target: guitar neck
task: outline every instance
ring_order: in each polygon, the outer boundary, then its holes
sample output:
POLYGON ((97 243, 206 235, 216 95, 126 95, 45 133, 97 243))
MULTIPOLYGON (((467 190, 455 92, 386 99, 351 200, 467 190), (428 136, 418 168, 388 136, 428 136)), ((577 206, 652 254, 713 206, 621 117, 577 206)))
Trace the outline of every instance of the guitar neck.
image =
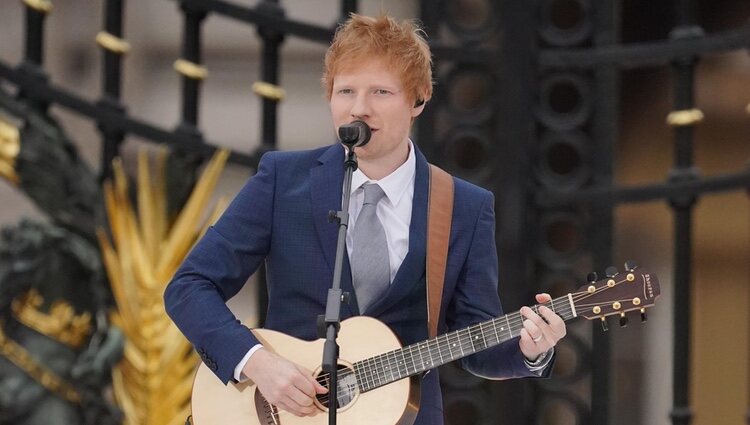
MULTIPOLYGON (((434 338, 375 356, 355 363, 354 368, 361 392, 365 392, 404 378, 415 375, 495 346, 518 336, 523 328, 523 317, 518 311, 512 313, 438 336, 434 338)), ((567 322, 577 316, 571 294, 531 307, 539 314, 539 307, 543 305, 551 309, 567 322)))

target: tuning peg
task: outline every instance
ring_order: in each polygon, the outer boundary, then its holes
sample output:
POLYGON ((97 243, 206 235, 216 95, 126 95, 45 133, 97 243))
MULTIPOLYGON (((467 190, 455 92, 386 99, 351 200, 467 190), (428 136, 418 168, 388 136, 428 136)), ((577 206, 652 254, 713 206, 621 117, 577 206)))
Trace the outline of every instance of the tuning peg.
POLYGON ((621 312, 620 315, 619 323, 621 327, 627 327, 629 320, 627 316, 626 317, 625 312, 621 312))
POLYGON ((605 333, 606 332, 608 331, 608 325, 606 319, 607 318, 603 316, 599 319, 601 319, 601 323, 602 329, 605 333))
POLYGON ((647 321, 647 317, 645 308, 641 308, 640 310, 641 320, 642 323, 647 321))
POLYGON ((632 271, 634 271, 638 266, 638 265, 635 261, 631 260, 629 260, 624 263, 625 270, 632 271))
POLYGON ((592 272, 587 275, 587 281, 591 283, 595 283, 598 279, 598 275, 596 272, 592 272))
POLYGON ((618 273, 618 272, 617 268, 613 266, 610 266, 606 268, 605 271, 607 277, 613 277, 617 275, 618 273))

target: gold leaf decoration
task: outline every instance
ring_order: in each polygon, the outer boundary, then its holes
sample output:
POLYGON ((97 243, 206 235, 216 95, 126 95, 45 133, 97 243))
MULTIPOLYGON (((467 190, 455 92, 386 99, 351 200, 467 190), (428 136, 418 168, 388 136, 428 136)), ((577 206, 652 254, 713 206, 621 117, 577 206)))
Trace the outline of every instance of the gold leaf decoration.
POLYGON ((161 151, 155 162, 155 174, 151 173, 149 159, 145 152, 140 152, 138 160, 137 215, 128 195, 128 183, 120 161, 114 162, 114 183, 106 182, 104 190, 112 241, 100 228, 98 236, 105 264, 117 307, 111 316, 112 323, 122 329, 126 337, 123 360, 113 369, 113 386, 115 398, 125 415, 124 425, 182 425, 190 413, 190 397, 194 371, 199 361, 192 347, 167 316, 164 308, 162 295, 166 285, 197 239, 218 216, 227 202, 222 201, 209 213, 206 208, 229 154, 228 150, 221 150, 209 161, 186 204, 170 228, 168 221, 166 203, 166 151, 161 151))

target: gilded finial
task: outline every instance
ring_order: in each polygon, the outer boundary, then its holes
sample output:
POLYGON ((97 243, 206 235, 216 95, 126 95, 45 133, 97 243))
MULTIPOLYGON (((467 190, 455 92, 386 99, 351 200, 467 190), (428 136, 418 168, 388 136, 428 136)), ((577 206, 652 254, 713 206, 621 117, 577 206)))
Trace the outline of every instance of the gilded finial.
POLYGON ((53 8, 51 1, 47 0, 23 0, 23 3, 29 7, 39 12, 47 14, 51 12, 53 8))
POLYGON ((668 125, 675 127, 679 127, 692 125, 697 124, 703 121, 704 117, 704 113, 700 109, 694 108, 692 109, 673 111, 669 113, 666 120, 668 125))
POLYGON ((207 68, 199 64, 183 59, 178 59, 174 62, 173 66, 176 71, 186 77, 197 80, 203 80, 208 76, 208 72, 207 68))
POLYGON ((261 81, 253 83, 252 88, 255 93, 260 96, 264 98, 274 100, 278 102, 284 99, 285 95, 285 90, 277 85, 261 81))

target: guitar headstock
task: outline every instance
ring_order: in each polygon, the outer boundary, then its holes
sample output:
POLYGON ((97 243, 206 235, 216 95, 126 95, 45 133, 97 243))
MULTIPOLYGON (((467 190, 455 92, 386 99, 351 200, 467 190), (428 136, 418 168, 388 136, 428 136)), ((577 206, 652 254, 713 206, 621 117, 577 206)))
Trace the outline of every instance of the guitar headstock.
POLYGON ((625 263, 625 269, 622 273, 612 266, 607 269, 605 278, 597 279, 595 272, 589 275, 589 284, 582 286, 571 295, 576 314, 590 320, 601 318, 603 328, 607 331, 605 317, 612 315, 620 315, 620 325, 624 327, 627 323, 626 312, 637 310, 641 312, 642 321, 646 320, 645 309, 654 305, 655 300, 660 294, 659 282, 657 276, 629 261, 625 263))

